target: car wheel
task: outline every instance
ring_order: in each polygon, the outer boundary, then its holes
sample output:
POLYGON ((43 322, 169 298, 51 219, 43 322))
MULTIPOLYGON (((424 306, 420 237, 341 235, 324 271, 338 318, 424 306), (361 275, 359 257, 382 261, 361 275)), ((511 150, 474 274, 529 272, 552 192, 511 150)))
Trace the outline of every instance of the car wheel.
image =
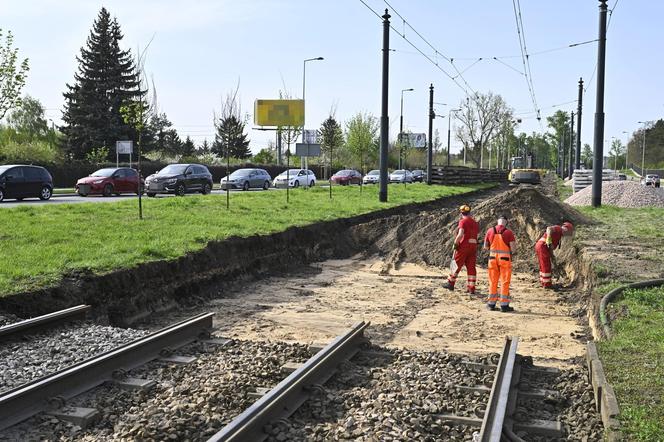
POLYGON ((265 181, 263 186, 263 190, 268 190, 270 186, 270 182, 269 181, 265 181))
POLYGON ((310 183, 310 186, 308 187, 312 188, 315 187, 315 181, 312 180, 310 183))
POLYGON ((175 194, 178 196, 184 196, 186 192, 186 189, 184 184, 181 183, 177 185, 175 189, 175 194))
POLYGON ((152 198, 156 196, 156 194, 154 193, 148 192, 147 195, 148 197, 152 198))
POLYGON ((293 187, 298 188, 299 186, 299 180, 296 180, 294 183, 293 187))
POLYGON ((248 181, 245 181, 242 188, 243 191, 248 191, 250 187, 250 185, 248 181))
POLYGON ((201 194, 206 195, 210 193, 211 192, 211 188, 210 184, 206 183, 203 186, 201 194))
POLYGON ((79 190, 78 195, 82 197, 87 197, 88 195, 88 193, 82 192, 81 193, 79 190))
POLYGON ((4 194, 4 190, 2 189, 0 189, 0 202, 2 202, 3 201, 5 196, 4 194))
POLYGON ((111 184, 107 184, 106 186, 105 184, 103 191, 102 190, 102 195, 105 197, 110 197, 113 192, 113 187, 111 184))
POLYGON ((43 186, 40 192, 39 198, 42 200, 48 200, 50 199, 52 195, 52 191, 50 187, 46 186, 43 186))

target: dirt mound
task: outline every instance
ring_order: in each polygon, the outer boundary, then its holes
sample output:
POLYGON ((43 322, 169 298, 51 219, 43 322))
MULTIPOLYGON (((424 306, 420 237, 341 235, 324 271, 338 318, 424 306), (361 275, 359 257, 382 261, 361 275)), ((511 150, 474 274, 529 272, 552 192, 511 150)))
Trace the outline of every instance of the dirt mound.
MULTIPOLYGON (((633 181, 604 181, 602 184, 602 204, 626 208, 653 207, 664 207, 664 188, 655 188, 651 186, 643 186, 637 182, 633 181)), ((592 186, 589 186, 568 197, 565 202, 571 205, 578 206, 587 206, 591 205, 592 199, 592 186)))
MULTIPOLYGON (((549 225, 560 224, 564 219, 576 224, 592 223, 589 219, 571 207, 543 194, 535 187, 519 187, 489 199, 473 207, 473 216, 480 225, 480 242, 488 228, 494 226, 499 215, 504 214, 509 218, 508 226, 515 234, 517 241, 517 247, 514 265, 517 270, 531 271, 537 267, 533 250, 535 242, 549 225)), ((400 220, 391 219, 392 224, 374 244, 374 249, 388 256, 388 264, 398 267, 400 262, 411 262, 440 267, 449 266, 453 248, 453 239, 459 217, 457 210, 439 210, 441 211, 423 213, 400 220)), ((485 251, 480 251, 477 262, 486 262, 488 255, 485 251)))

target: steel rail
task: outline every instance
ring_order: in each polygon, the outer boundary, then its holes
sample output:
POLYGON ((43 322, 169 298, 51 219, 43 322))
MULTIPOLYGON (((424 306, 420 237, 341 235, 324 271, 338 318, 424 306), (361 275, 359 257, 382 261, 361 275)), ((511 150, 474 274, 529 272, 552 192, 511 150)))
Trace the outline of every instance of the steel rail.
POLYGON ((50 375, 35 380, 3 393, 0 397, 0 430, 20 422, 40 412, 50 409, 54 404, 73 397, 112 379, 114 374, 121 370, 129 370, 146 363, 158 357, 163 349, 178 347, 194 341, 202 334, 208 332, 212 327, 213 313, 204 313, 169 326, 149 335, 102 354, 98 355, 50 375))
POLYGON ((479 436, 479 442, 500 442, 511 389, 516 360, 516 355, 519 337, 506 337, 504 346, 499 361, 489 399, 487 408, 484 414, 479 436))
POLYGON ((0 341, 2 341, 34 333, 60 325, 67 322, 78 320, 84 320, 91 306, 87 305, 79 305, 70 308, 54 312, 48 314, 0 327, 0 341))
POLYGON ((229 441, 261 441, 269 436, 263 432, 265 426, 281 419, 286 418, 295 412, 307 399, 311 390, 325 383, 334 373, 341 362, 350 358, 359 351, 359 346, 366 341, 363 333, 370 323, 358 322, 349 331, 339 336, 276 386, 228 424, 221 430, 208 439, 208 442, 229 441))

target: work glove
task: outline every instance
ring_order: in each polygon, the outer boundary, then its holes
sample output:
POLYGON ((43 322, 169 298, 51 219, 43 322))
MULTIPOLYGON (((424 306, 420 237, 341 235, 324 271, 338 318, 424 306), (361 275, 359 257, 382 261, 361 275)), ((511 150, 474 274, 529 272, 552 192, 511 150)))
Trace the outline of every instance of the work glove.
POLYGON ((456 250, 459 248, 459 244, 455 242, 453 245, 453 249, 456 250))
POLYGON ((548 249, 551 250, 552 246, 552 239, 549 235, 549 237, 547 237, 545 243, 548 249))

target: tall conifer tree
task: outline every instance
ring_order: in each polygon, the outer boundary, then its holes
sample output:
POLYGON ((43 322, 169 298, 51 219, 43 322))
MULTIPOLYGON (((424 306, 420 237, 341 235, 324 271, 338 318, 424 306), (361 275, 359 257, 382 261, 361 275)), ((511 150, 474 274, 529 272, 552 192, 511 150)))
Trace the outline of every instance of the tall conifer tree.
POLYGON ((142 99, 143 91, 138 91, 134 62, 129 50, 122 50, 119 43, 123 38, 117 19, 112 19, 108 11, 103 7, 94 23, 86 44, 77 60, 80 65, 73 85, 67 85, 67 90, 64 94, 66 101, 63 116, 64 125, 61 130, 64 134, 65 149, 75 158, 81 159, 94 148, 106 145, 112 154, 114 143, 118 140, 136 140, 136 131, 124 122, 120 113, 120 107, 126 102, 136 99, 142 99))

